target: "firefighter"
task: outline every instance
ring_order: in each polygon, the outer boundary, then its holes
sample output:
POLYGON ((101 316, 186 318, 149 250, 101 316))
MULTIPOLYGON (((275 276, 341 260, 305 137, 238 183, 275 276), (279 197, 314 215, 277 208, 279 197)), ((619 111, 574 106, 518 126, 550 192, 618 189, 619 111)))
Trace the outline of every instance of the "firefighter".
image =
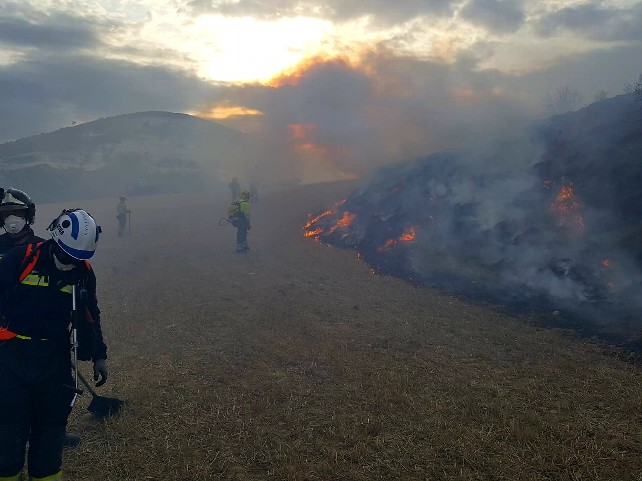
POLYGON ((5 229, 5 233, 0 236, 0 258, 10 249, 17 246, 44 241, 41 237, 36 236, 31 226, 35 221, 35 205, 27 194, 20 190, 12 188, 6 189, 0 188, 0 225, 5 229))
MULTIPOLYGON (((0 258, 13 247, 31 244, 44 241, 44 239, 36 235, 31 227, 35 221, 35 214, 36 208, 35 204, 25 192, 14 188, 4 189, 0 188, 0 225, 6 230, 5 234, 0 235, 0 258)), ((80 442, 80 437, 71 433, 65 433, 64 445, 67 447, 76 447, 80 442)))
POLYGON ((121 195, 119 198, 119 202, 117 206, 118 231, 118 236, 122 237, 126 226, 128 213, 132 212, 128 209, 126 202, 127 199, 125 195, 121 195))
POLYGON ((228 217, 232 222, 233 226, 237 228, 237 247, 236 252, 243 253, 247 252, 249 248, 247 241, 247 232, 251 229, 250 220, 250 208, 249 201, 252 195, 250 191, 245 190, 241 192, 239 200, 232 203, 228 211, 228 217))
POLYGON ((28 442, 28 472, 31 480, 57 481, 62 479, 62 454, 66 423, 77 393, 72 373, 70 334, 69 326, 75 301, 77 323, 83 326, 75 354, 82 360, 93 360, 96 385, 102 385, 107 379, 108 373, 106 365, 107 353, 100 326, 100 314, 96 298, 96 278, 88 261, 94 254, 100 231, 93 218, 85 210, 71 209, 62 212, 46 229, 51 233, 51 239, 40 243, 12 248, 0 261, 0 481, 20 481, 28 442))

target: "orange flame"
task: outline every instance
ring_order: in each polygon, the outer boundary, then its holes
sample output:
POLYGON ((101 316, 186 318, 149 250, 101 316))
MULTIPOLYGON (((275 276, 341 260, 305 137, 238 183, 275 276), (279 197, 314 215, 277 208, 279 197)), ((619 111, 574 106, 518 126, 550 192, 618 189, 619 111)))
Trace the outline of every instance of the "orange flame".
MULTIPOLYGON (((324 212, 321 214, 308 221, 304 227, 304 228, 308 228, 310 227, 317 222, 322 218, 330 215, 334 213, 333 209, 328 211, 324 212)), ((309 217, 311 217, 311 214, 309 214, 309 217)))
POLYGON ((346 211, 343 216, 328 232, 328 234, 332 234, 333 232, 339 228, 345 228, 349 226, 353 222, 356 217, 356 214, 350 214, 350 213, 346 211))
POLYGON ((317 236, 322 233, 323 233, 323 229, 319 228, 317 228, 317 229, 305 232, 304 235, 306 237, 312 237, 317 236))
POLYGON ((384 252, 388 250, 395 245, 401 243, 414 241, 416 237, 416 231, 414 226, 409 226, 411 227, 405 229, 400 237, 396 239, 391 239, 387 240, 384 246, 378 248, 376 252, 384 252))
MULTIPOLYGON (((337 213, 336 209, 347 201, 347 197, 335 203, 330 211, 328 210, 312 218, 312 214, 308 214, 309 219, 307 223, 305 224, 304 229, 309 229, 321 219, 337 213)), ((345 211, 342 219, 338 221, 336 225, 332 227, 328 234, 332 233, 335 230, 340 227, 346 227, 353 221, 357 214, 350 215, 345 211)), ((318 240, 320 234, 324 232, 321 227, 315 229, 306 231, 304 234, 305 237, 314 237, 318 240)), ((344 237, 348 235, 345 233, 344 237)))
POLYGON ((574 227, 580 233, 584 231, 584 222, 583 217, 580 212, 581 205, 576 198, 572 186, 572 182, 567 185, 563 184, 555 200, 551 205, 551 208, 556 212, 558 220, 558 226, 563 227, 574 227))

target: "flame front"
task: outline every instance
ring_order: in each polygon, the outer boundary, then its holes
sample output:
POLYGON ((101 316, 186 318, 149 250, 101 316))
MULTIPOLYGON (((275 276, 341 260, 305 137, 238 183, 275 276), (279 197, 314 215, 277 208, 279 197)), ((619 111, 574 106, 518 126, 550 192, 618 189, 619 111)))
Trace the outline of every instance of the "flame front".
MULTIPOLYGON (((330 210, 324 212, 313 217, 312 214, 308 214, 309 219, 307 223, 305 224, 304 229, 310 229, 303 233, 305 237, 313 237, 318 240, 320 235, 324 233, 324 229, 320 227, 313 228, 314 225, 318 223, 322 219, 337 214, 337 208, 342 205, 347 201, 347 197, 335 203, 330 210)), ((328 232, 329 235, 331 233, 339 227, 346 227, 353 221, 357 214, 349 214, 348 212, 344 212, 343 218, 336 223, 328 232)))

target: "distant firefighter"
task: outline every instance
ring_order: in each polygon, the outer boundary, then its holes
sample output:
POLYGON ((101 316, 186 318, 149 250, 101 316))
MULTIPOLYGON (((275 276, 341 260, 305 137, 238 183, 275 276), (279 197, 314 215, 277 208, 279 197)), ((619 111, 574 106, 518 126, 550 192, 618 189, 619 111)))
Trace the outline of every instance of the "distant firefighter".
POLYGON ((232 179, 232 181, 227 185, 231 189, 232 199, 234 201, 238 200, 240 195, 240 185, 236 177, 232 179))
POLYGON ((125 195, 121 195, 117 207, 118 231, 118 236, 121 238, 125 230, 127 224, 128 216, 131 212, 128 208, 126 202, 127 199, 125 195))
POLYGON ((247 252, 249 248, 247 241, 247 236, 248 232, 251 228, 250 221, 250 210, 249 201, 252 196, 251 192, 245 189, 240 195, 240 199, 229 205, 228 212, 228 218, 237 229, 237 247, 236 252, 243 253, 247 252))

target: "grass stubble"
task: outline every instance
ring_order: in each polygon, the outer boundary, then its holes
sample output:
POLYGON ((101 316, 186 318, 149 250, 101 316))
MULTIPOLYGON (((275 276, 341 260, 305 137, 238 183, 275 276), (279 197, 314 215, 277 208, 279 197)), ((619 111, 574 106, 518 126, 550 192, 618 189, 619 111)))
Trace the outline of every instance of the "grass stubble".
MULTIPOLYGON (((82 445, 64 453, 66 479, 81 481, 197 480, 569 480, 642 481, 642 390, 640 365, 598 342, 580 339, 565 330, 538 327, 527 317, 504 313, 500 307, 471 302, 384 276, 376 276, 351 252, 322 245, 301 236, 306 215, 333 203, 351 191, 353 184, 337 183, 296 189, 263 197, 253 208, 252 251, 246 256, 234 254, 234 230, 217 226, 218 213, 225 214, 227 199, 211 194, 132 198, 132 236, 118 239, 112 231, 113 201, 90 201, 86 207, 103 222, 105 231, 95 261, 105 334, 109 345, 111 378, 98 394, 123 398, 128 402, 123 414, 99 423, 83 410, 91 399, 85 395, 71 414, 69 431, 81 434, 82 445)), ((43 206, 55 212, 60 206, 43 206)))

